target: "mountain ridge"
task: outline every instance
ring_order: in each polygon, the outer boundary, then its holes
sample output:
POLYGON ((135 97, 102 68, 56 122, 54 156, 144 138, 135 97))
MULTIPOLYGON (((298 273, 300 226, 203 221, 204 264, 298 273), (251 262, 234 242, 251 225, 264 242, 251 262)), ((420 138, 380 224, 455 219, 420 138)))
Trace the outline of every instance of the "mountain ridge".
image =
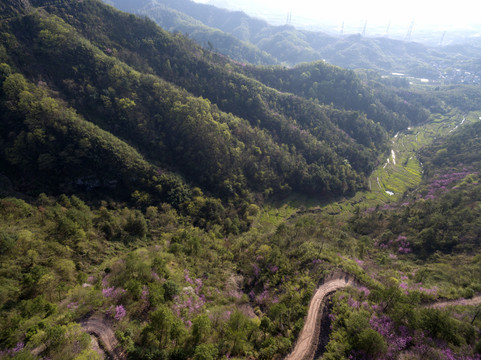
MULTIPOLYGON (((222 38, 219 34, 214 37, 210 31, 197 27, 198 31, 204 33, 199 37, 193 37, 202 45, 207 47, 209 43, 220 52, 234 57, 241 62, 247 60, 234 52, 227 42, 228 37, 234 36, 244 41, 248 41, 260 50, 269 54, 280 63, 290 65, 323 59, 336 65, 351 69, 366 68, 377 70, 385 74, 404 73, 415 77, 426 78, 440 82, 460 82, 450 72, 450 68, 462 58, 463 70, 477 75, 475 81, 480 82, 481 70, 479 62, 472 52, 467 53, 448 51, 415 43, 381 37, 377 38, 367 38, 357 34, 337 38, 326 34, 297 29, 291 26, 272 26, 263 20, 255 19, 241 12, 221 9, 209 4, 202 4, 187 0, 176 2, 168 0, 161 0, 154 2, 144 1, 140 7, 128 0, 117 3, 113 0, 109 0, 111 4, 116 5, 125 10, 153 18, 162 26, 164 16, 160 15, 167 7, 184 13, 207 26, 223 31, 226 35, 222 38)), ((173 30, 195 32, 196 27, 193 23, 187 28, 183 25, 176 25, 169 21, 169 28, 173 30)), ((253 59, 255 64, 262 60, 262 56, 253 59)))

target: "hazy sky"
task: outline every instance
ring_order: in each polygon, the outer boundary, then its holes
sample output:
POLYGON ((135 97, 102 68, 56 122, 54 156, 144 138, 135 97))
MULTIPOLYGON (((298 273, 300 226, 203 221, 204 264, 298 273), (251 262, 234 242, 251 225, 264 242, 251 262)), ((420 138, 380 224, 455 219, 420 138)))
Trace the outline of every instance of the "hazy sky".
MULTIPOLYGON (((259 13, 266 14, 269 10, 273 13, 282 14, 292 13, 292 22, 295 26, 296 19, 306 18, 315 19, 332 23, 337 22, 341 23, 345 21, 346 25, 355 26, 367 20, 368 24, 381 26, 390 22, 392 26, 401 26, 411 23, 414 19, 416 26, 433 25, 441 26, 447 29, 454 27, 460 27, 472 25, 481 25, 481 3, 477 0, 455 0, 446 1, 424 0, 406 0, 394 2, 387 0, 333 0, 329 1, 303 0, 222 0, 233 4, 237 7, 251 13, 254 7, 259 7, 259 13)), ((194 0, 200 2, 207 2, 210 0, 194 0)), ((219 4, 219 0, 214 0, 219 4)))
POLYGON ((475 0, 438 1, 432 0, 406 0, 402 1, 376 0, 345 0, 323 1, 295 0, 297 1, 279 0, 258 0, 258 2, 267 4, 271 7, 282 7, 286 10, 290 9, 290 11, 306 15, 316 13, 320 15, 323 13, 335 13, 339 18, 354 19, 364 18, 381 22, 389 19, 392 21, 410 21, 415 18, 417 22, 444 24, 452 23, 459 24, 467 21, 471 22, 476 21, 481 22, 481 4, 475 0))

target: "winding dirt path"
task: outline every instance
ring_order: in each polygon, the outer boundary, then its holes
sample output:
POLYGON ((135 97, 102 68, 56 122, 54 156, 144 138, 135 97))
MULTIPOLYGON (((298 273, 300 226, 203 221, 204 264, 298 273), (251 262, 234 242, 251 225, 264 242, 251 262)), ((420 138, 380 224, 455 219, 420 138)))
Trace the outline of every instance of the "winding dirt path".
MULTIPOLYGON (((312 360, 316 350, 319 337, 319 332, 321 327, 322 307, 325 303, 325 299, 334 292, 345 287, 357 285, 353 278, 346 274, 341 274, 327 281, 319 287, 310 302, 308 313, 304 326, 299 336, 294 349, 284 360, 312 360)), ((481 296, 477 296, 469 299, 459 299, 442 301, 427 305, 427 307, 439 309, 451 306, 458 305, 475 306, 481 304, 481 296)))
MULTIPOLYGON (((317 349, 321 326, 322 310, 323 306, 327 297, 338 290, 350 286, 357 286, 356 282, 351 276, 341 273, 326 281, 317 289, 310 302, 308 312, 304 326, 299 336, 294 349, 284 360, 312 360, 317 349)), ((107 353, 109 358, 115 360, 125 360, 126 356, 122 351, 112 329, 106 320, 97 314, 81 322, 81 324, 85 331, 96 336, 100 340, 103 349, 107 353)), ((428 305, 427 307, 439 309, 450 306, 459 305, 475 306, 481 304, 481 296, 477 296, 470 299, 461 299, 442 301, 428 305)))
POLYGON ((100 316, 95 315, 81 322, 81 324, 85 331, 96 336, 100 341, 103 348, 110 358, 114 360, 125 360, 126 358, 125 354, 121 350, 118 342, 112 329, 106 321, 100 316))
POLYGON ((481 304, 481 296, 477 296, 469 299, 460 299, 443 301, 432 304, 427 307, 431 308, 435 308, 438 309, 450 306, 460 305, 471 306, 475 306, 481 304))
POLYGON ((319 287, 310 302, 308 313, 304 326, 299 336, 294 349, 284 360, 305 360, 314 358, 315 349, 319 336, 318 332, 320 328, 320 307, 326 297, 336 291, 347 286, 355 285, 354 281, 346 275, 342 278, 337 278, 327 281, 319 287))

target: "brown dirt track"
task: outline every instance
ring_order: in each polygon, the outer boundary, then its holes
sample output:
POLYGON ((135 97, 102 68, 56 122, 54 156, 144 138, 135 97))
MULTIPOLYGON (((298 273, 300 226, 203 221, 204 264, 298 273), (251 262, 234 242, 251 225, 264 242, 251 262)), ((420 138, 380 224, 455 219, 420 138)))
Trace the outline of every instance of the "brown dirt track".
POLYGON ((81 322, 81 324, 85 331, 96 336, 100 341, 103 348, 110 358, 114 360, 122 360, 127 359, 125 355, 120 349, 119 344, 112 329, 106 320, 99 316, 93 316, 81 322))
POLYGON ((320 320, 322 313, 323 304, 327 296, 340 289, 349 286, 355 285, 354 279, 344 274, 326 281, 319 287, 311 300, 309 307, 308 314, 306 318, 304 326, 299 336, 294 349, 284 360, 304 360, 313 359, 317 346, 319 338, 319 334, 321 325, 320 320))

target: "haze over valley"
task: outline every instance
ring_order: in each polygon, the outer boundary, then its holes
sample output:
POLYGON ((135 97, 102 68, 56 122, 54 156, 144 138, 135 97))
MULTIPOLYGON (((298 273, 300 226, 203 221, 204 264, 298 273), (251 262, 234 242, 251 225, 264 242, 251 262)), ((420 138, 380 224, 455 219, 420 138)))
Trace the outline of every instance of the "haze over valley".
POLYGON ((326 32, 331 35, 347 35, 362 33, 370 37, 381 36, 401 40, 410 40, 436 46, 468 41, 481 37, 481 22, 472 2, 465 0, 454 3, 430 1, 406 1, 398 3, 372 0, 364 1, 344 1, 321 3, 301 0, 294 3, 290 1, 255 1, 249 0, 240 2, 225 0, 195 0, 199 3, 208 4, 231 10, 243 11, 252 16, 263 19, 274 25, 283 25, 288 24, 303 29, 326 32))

